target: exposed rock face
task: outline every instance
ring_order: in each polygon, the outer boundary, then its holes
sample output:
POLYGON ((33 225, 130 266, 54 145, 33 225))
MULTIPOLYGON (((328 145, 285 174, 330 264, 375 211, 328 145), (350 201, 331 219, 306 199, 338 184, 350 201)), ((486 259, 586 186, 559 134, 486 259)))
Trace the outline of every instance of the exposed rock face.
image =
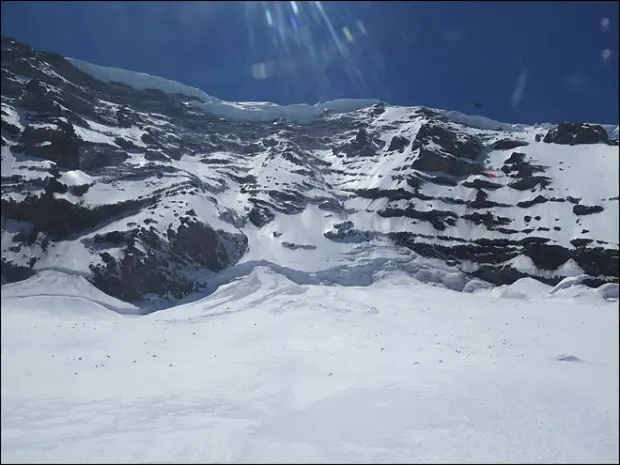
POLYGON ((527 141, 520 140, 506 139, 502 139, 493 143, 488 147, 493 150, 509 150, 530 145, 527 141))
POLYGON ((403 153, 405 149, 410 143, 410 142, 406 137, 400 136, 394 136, 391 141, 389 146, 388 151, 392 151, 396 150, 400 152, 401 153, 403 153))
POLYGON ((378 234, 371 231, 362 231, 354 227, 353 221, 346 221, 341 223, 336 224, 333 226, 334 230, 331 230, 324 233, 324 237, 333 241, 342 242, 350 242, 352 243, 369 241, 378 234))
POLYGON ((20 137, 18 150, 21 149, 25 154, 33 157, 46 159, 55 162, 58 168, 67 169, 75 169, 79 168, 79 141, 72 125, 58 118, 50 118, 46 123, 38 124, 28 124, 20 137))
POLYGON ((313 245, 307 244, 297 244, 285 241, 281 243, 283 247, 285 247, 291 250, 315 250, 317 247, 313 245))
POLYGON ((423 149, 419 149, 418 155, 411 166, 415 169, 421 171, 440 172, 457 177, 466 177, 472 174, 480 173, 482 169, 480 165, 462 160, 454 157, 448 154, 444 154, 438 151, 423 149))
POLYGON ((549 130, 543 141, 547 143, 552 143, 566 145, 593 144, 601 143, 610 144, 608 133, 602 126, 598 125, 582 123, 561 122, 556 128, 549 130))
POLYGON ((465 158, 473 160, 479 155, 483 147, 481 142, 475 137, 469 134, 465 133, 460 134, 448 128, 445 123, 435 122, 422 125, 417 134, 415 141, 418 146, 428 145, 431 141, 436 144, 447 153, 460 158, 465 158))
POLYGON ((109 244, 121 245, 127 244, 120 258, 114 258, 107 251, 100 254, 103 263, 91 266, 94 284, 107 293, 128 301, 137 300, 146 295, 168 293, 175 298, 180 298, 188 293, 199 289, 200 283, 189 278, 188 269, 204 268, 216 272, 239 260, 247 248, 247 237, 241 234, 232 234, 222 231, 216 232, 210 227, 192 218, 175 230, 168 230, 168 241, 161 237, 153 227, 147 229, 143 227, 132 230, 129 234, 122 234, 116 231, 103 237, 94 237, 93 246, 100 247, 109 244))
POLYGON ((605 209, 603 207, 599 205, 589 206, 578 204, 573 206, 573 213, 576 215, 588 215, 601 212, 605 209))
POLYGON ((284 119, 261 122, 229 120, 197 107, 195 97, 98 81, 56 54, 36 51, 12 39, 2 38, 2 280, 22 280, 51 265, 85 273, 100 290, 125 300, 137 301, 154 296, 179 298, 209 283, 210 276, 234 265, 251 253, 256 260, 278 260, 301 256, 314 257, 330 249, 325 267, 349 263, 357 252, 388 244, 394 250, 439 259, 470 276, 501 285, 528 275, 552 284, 578 269, 591 276, 590 285, 618 281, 618 238, 599 224, 617 224, 618 188, 610 185, 602 199, 589 196, 588 182, 604 183, 604 175, 617 169, 618 149, 602 126, 563 122, 543 137, 533 129, 513 132, 472 127, 452 120, 444 112, 423 108, 397 109, 381 103, 346 113, 329 112, 306 124, 284 119), (582 185, 565 187, 563 159, 543 156, 549 143, 581 146, 593 174, 582 185), (599 144, 591 153, 588 144, 599 144))
POLYGON ((357 132, 353 140, 339 147, 335 152, 336 153, 343 152, 348 157, 371 157, 376 155, 380 142, 376 140, 373 140, 372 136, 368 133, 366 129, 362 128, 357 131, 357 132))
POLYGON ((522 191, 532 189, 536 187, 543 188, 550 184, 550 179, 545 176, 533 176, 537 172, 545 172, 544 167, 537 166, 532 164, 526 160, 526 154, 518 152, 513 152, 511 156, 505 161, 501 169, 505 174, 514 179, 509 185, 514 189, 522 191))

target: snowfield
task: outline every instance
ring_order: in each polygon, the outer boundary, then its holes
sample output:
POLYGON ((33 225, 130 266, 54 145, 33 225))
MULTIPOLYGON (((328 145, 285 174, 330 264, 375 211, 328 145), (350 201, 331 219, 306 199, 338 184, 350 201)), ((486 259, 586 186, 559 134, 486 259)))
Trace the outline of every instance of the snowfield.
POLYGON ((1 303, 2 359, 2 462, 95 463, 193 462, 198 463, 305 463, 309 462, 404 463, 610 463, 619 461, 618 288, 610 284, 606 293, 579 285, 579 279, 568 278, 554 289, 528 278, 500 288, 459 293, 420 282, 403 274, 377 271, 370 287, 300 285, 260 265, 207 297, 144 316, 131 315, 135 308, 99 292, 82 277, 48 270, 29 280, 3 286, 1 303))

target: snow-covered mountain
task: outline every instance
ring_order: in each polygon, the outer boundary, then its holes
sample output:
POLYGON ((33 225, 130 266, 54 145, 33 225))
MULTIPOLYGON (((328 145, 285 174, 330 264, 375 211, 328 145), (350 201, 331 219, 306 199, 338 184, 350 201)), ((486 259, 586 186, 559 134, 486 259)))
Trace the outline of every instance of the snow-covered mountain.
POLYGON ((619 463, 618 291, 618 126, 565 123, 535 127, 514 125, 437 109, 391 106, 375 101, 342 100, 311 105, 224 102, 194 88, 148 75, 106 68, 35 50, 12 39, 2 38, 2 139, 1 446, 2 463, 36 463, 619 463))
POLYGON ((201 289, 212 290, 262 264, 299 283, 361 284, 374 282, 378 269, 397 269, 460 292, 530 276, 551 285, 574 275, 593 287, 619 280, 619 164, 618 127, 581 123, 537 126, 513 125, 439 109, 391 106, 378 101, 342 100, 311 105, 280 106, 268 103, 224 102, 195 88, 140 73, 102 67, 32 49, 23 43, 2 37, 2 282, 22 281, 46 269, 81 275, 102 291, 123 301, 144 302, 162 297, 179 299, 201 289))

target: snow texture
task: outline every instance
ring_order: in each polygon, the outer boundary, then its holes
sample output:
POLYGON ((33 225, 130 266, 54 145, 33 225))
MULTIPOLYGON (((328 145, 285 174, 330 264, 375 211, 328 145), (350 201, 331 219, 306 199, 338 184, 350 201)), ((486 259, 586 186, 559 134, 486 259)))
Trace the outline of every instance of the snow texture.
POLYGON ((589 289, 580 297, 563 297, 546 286, 525 279, 500 296, 484 290, 465 295, 423 284, 399 273, 386 273, 369 287, 300 285, 265 267, 255 267, 249 274, 216 290, 211 296, 142 317, 129 315, 81 278, 53 272, 3 288, 1 304, 2 358, 2 463, 24 463, 214 463, 618 463, 618 308, 589 289))

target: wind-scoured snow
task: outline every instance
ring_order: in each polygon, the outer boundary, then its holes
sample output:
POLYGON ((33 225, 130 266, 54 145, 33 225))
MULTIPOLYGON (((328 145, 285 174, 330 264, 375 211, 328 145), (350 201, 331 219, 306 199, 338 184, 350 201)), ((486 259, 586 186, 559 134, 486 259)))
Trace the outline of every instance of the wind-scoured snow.
POLYGON ((460 294, 426 285, 399 273, 385 273, 369 287, 314 286, 297 284, 275 272, 258 266, 249 274, 220 288, 207 298, 142 317, 123 315, 107 309, 112 305, 84 280, 51 273, 3 288, 1 304, 2 358, 2 462, 13 463, 189 462, 194 463, 347 463, 613 463, 618 461, 618 306, 579 284, 569 283, 564 290, 582 290, 569 296, 528 278, 497 290, 460 294))

